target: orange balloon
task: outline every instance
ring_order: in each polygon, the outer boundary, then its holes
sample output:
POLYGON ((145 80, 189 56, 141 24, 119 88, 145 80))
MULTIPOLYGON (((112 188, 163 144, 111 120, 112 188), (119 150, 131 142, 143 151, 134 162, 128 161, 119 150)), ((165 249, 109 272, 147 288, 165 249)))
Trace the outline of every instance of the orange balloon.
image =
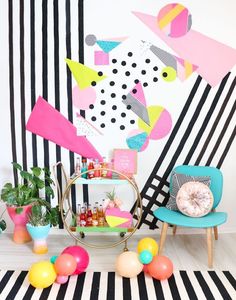
POLYGON ((172 275, 173 271, 173 264, 171 260, 167 257, 166 256, 162 256, 156 255, 158 256, 154 256, 152 262, 149 264, 147 266, 148 271, 151 276, 158 280, 163 280, 167 279, 172 275))
POLYGON ((76 260, 72 255, 68 254, 61 254, 56 260, 54 264, 55 269, 57 274, 61 276, 67 276, 73 274, 76 269, 77 265, 77 261, 76 260))

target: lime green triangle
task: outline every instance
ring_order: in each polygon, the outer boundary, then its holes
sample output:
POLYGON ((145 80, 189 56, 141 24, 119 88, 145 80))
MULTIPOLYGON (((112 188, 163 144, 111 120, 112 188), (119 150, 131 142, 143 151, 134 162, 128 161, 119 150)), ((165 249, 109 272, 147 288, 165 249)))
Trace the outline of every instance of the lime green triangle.
POLYGON ((70 59, 67 58, 65 59, 77 83, 80 89, 84 89, 90 86, 92 82, 96 82, 96 83, 106 78, 107 76, 104 75, 100 76, 99 77, 98 72, 78 62, 70 60, 70 59))
POLYGON ((106 216, 107 223, 108 223, 110 227, 115 227, 128 221, 130 219, 120 217, 112 216, 106 216))

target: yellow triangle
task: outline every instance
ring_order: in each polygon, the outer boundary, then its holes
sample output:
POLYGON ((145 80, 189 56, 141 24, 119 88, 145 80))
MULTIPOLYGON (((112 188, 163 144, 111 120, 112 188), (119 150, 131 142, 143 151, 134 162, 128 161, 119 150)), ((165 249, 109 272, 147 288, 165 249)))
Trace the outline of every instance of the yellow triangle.
POLYGON ((119 225, 124 223, 128 221, 130 219, 118 217, 112 216, 106 216, 106 220, 110 227, 117 227, 119 225))
POLYGON ((66 58, 67 65, 68 65, 80 89, 84 89, 92 85, 90 84, 93 82, 97 83, 97 82, 102 80, 106 78, 108 76, 103 75, 99 76, 98 72, 78 62, 70 60, 71 59, 66 58))

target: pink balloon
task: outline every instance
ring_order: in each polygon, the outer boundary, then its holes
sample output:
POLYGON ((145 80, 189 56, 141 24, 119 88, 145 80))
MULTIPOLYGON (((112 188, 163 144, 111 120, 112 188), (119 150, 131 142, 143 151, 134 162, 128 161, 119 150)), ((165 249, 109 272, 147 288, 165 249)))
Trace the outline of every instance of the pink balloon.
POLYGON ((94 88, 90 87, 86 88, 81 90, 78 86, 75 86, 72 91, 72 96, 73 104, 76 108, 84 110, 88 109, 90 104, 94 104, 96 100, 96 92, 94 88))
POLYGON ((75 258, 77 262, 77 266, 76 269, 72 275, 79 274, 83 273, 86 269, 89 263, 89 257, 88 253, 83 247, 77 246, 69 246, 63 250, 62 254, 66 253, 71 255, 75 258))
POLYGON ((164 256, 156 255, 158 256, 154 256, 152 262, 147 265, 147 267, 149 274, 153 277, 158 280, 164 280, 169 278, 173 273, 173 264, 171 260, 168 257, 164 256))
POLYGON ((60 284, 64 284, 65 283, 68 281, 68 276, 58 275, 57 275, 56 279, 56 283, 60 284))

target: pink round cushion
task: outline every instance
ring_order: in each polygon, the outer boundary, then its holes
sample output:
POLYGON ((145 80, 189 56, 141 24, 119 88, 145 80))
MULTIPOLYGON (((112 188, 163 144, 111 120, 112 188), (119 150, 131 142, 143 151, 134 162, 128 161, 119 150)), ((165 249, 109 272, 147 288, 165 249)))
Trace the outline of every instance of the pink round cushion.
POLYGON ((185 215, 192 217, 201 217, 208 214, 211 210, 213 205, 213 195, 211 191, 208 186, 200 182, 196 182, 192 181, 186 183, 182 185, 177 194, 176 201, 177 206, 180 211, 185 215))

